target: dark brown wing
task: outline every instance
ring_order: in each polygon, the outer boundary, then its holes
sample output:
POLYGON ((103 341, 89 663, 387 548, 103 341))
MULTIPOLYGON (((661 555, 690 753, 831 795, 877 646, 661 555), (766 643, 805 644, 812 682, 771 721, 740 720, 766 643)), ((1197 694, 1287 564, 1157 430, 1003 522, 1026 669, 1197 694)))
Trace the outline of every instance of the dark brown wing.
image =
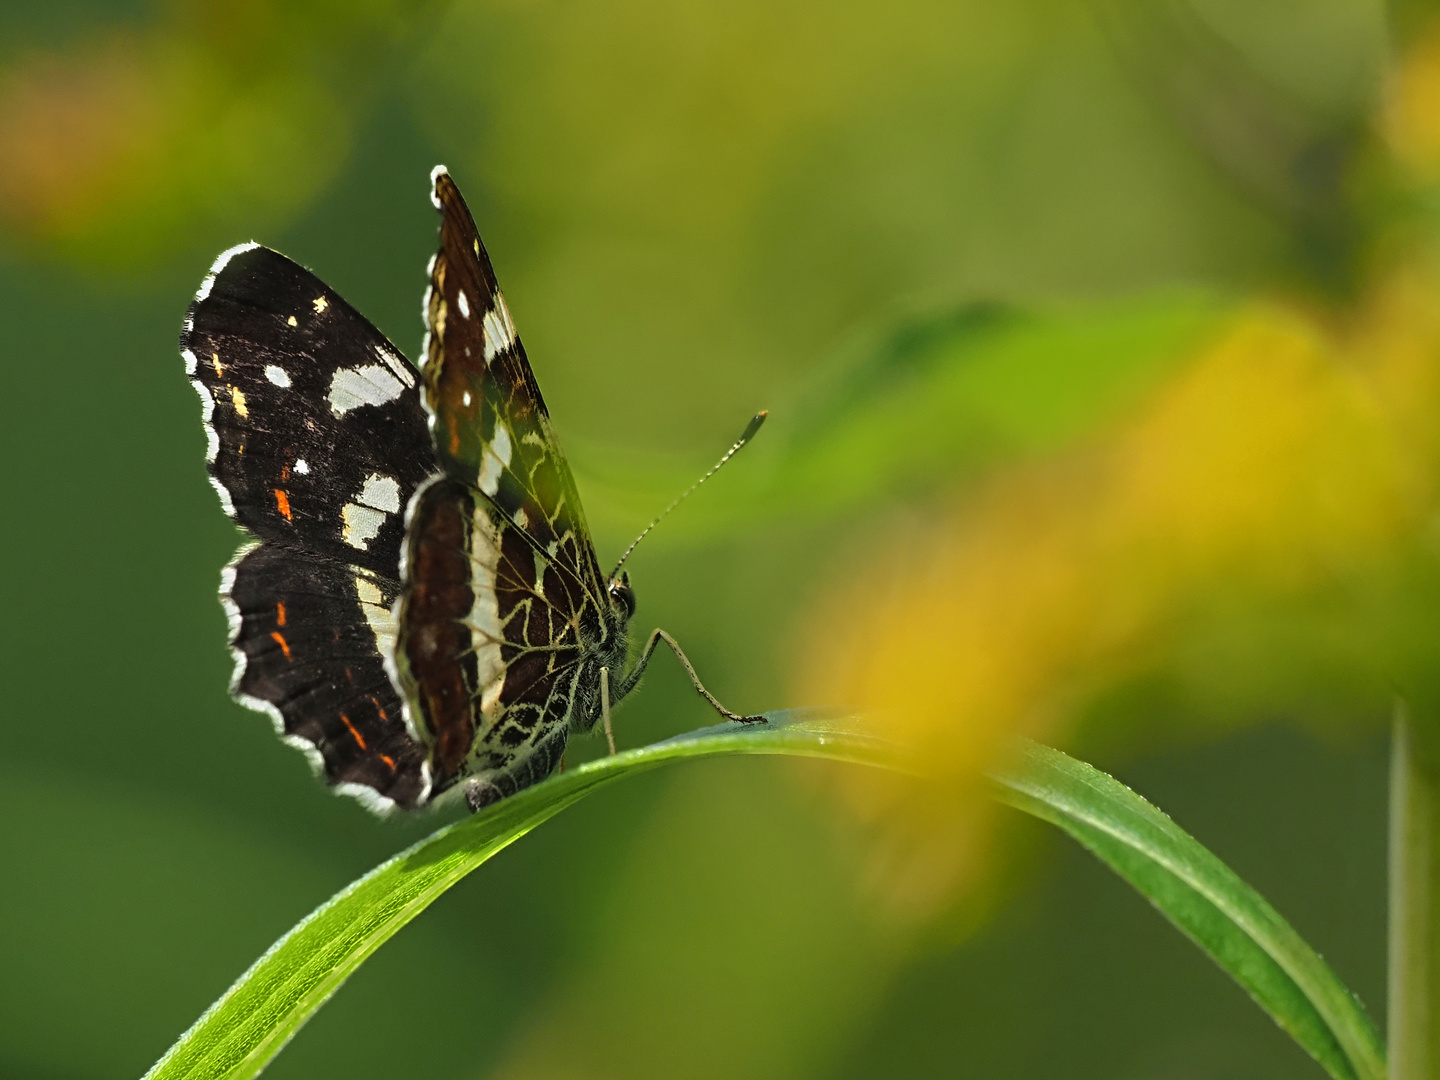
POLYGON ((503 773, 544 747, 545 767, 534 779, 541 778, 558 761, 575 709, 592 709, 599 659, 584 645, 604 638, 599 612, 575 576, 549 557, 481 492, 461 481, 446 477, 424 486, 411 509, 405 574, 406 588, 399 609, 400 636, 395 656, 398 676, 412 709, 412 723, 430 745, 431 784, 437 794, 465 775, 503 773))
POLYGON ((312 557, 277 544, 263 544, 247 550, 225 571, 222 593, 231 622, 232 644, 238 659, 231 692, 242 703, 272 715, 284 740, 306 751, 327 782, 376 810, 414 807, 428 795, 422 769, 424 753, 405 728, 401 703, 380 659, 393 650, 395 586, 346 565, 312 557))
POLYGON ((400 701, 385 671, 395 634, 391 606, 398 592, 404 509, 420 482, 438 470, 414 370, 383 335, 313 274, 274 251, 250 243, 223 253, 205 280, 186 318, 180 349, 203 404, 209 473, 227 512, 263 542, 227 568, 221 593, 230 614, 237 667, 232 691, 241 702, 271 715, 287 739, 314 750, 326 779, 376 807, 411 806, 424 797, 423 753, 406 734, 400 701))
POLYGON ((431 266, 425 309, 428 329, 422 370, 436 451, 446 473, 487 495, 504 515, 553 559, 572 571, 597 602, 604 597, 603 582, 571 473, 556 440, 541 393, 499 288, 490 260, 459 190, 442 166, 432 174, 432 198, 442 214, 439 249, 431 266))

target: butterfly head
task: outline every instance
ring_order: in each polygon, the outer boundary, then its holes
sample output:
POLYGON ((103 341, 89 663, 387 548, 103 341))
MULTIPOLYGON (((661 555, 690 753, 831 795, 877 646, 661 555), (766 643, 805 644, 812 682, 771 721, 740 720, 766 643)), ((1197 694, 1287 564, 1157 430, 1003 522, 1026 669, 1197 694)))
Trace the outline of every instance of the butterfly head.
POLYGON ((607 590, 612 606, 618 611, 623 613, 623 618, 627 622, 632 618, 636 609, 636 598, 627 573, 622 571, 618 576, 612 578, 608 583, 607 590))

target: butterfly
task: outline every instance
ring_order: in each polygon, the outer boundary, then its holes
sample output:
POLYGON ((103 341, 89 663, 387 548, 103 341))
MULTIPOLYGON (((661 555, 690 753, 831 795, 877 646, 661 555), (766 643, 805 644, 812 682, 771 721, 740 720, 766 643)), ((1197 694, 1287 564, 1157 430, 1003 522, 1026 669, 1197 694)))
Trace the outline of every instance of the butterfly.
MULTIPOLYGON (((560 764, 570 735, 610 725, 610 709, 634 689, 660 641, 676 652, 698 692, 727 718, 749 723, 764 719, 730 712, 705 689, 673 637, 657 628, 626 671, 635 595, 623 564, 603 575, 568 464, 472 216, 450 174, 440 166, 431 175, 432 199, 442 218, 424 302, 426 330, 419 371, 375 327, 312 273, 274 250, 249 242, 217 258, 185 316, 179 348, 201 401, 210 478, 227 513, 253 537, 221 575, 235 665, 231 693, 240 703, 271 715, 282 739, 304 750, 328 783, 379 811, 419 808, 457 790, 475 811, 549 776, 560 764)), ((766 415, 761 412, 703 482, 753 436, 766 415)))

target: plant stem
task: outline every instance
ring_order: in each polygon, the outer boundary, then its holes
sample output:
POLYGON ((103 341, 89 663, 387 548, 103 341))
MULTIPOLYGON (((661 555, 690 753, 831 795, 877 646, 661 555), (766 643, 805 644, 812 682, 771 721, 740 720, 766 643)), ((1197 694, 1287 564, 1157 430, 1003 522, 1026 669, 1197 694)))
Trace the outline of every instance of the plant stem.
POLYGON ((1438 954, 1440 918, 1440 851, 1440 774, 1433 752, 1418 735, 1404 703, 1396 708, 1392 745, 1389 856, 1389 965, 1388 1052, 1390 1080, 1440 1080, 1440 958, 1438 954))

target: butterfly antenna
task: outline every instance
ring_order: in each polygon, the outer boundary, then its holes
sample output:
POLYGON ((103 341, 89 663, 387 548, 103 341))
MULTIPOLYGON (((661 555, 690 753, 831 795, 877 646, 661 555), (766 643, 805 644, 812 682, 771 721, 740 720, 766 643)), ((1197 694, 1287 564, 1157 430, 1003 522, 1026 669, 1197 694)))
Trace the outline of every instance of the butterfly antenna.
POLYGON ((623 553, 609 579, 615 580, 624 564, 636 547, 657 525, 702 484, 712 476, 752 439, 759 430, 768 415, 768 410, 762 410, 753 417, 740 437, 725 453, 718 462, 676 499, 643 530, 623 553))

